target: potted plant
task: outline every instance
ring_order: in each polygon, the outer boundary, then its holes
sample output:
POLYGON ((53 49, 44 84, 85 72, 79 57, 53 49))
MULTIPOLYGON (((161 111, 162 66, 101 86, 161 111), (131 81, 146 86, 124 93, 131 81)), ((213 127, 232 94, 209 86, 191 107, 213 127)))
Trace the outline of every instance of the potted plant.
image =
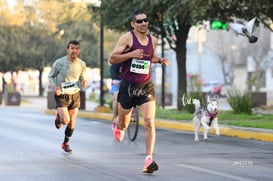
POLYGON ((8 105, 15 105, 19 106, 21 102, 21 96, 20 92, 14 90, 14 88, 12 84, 6 84, 5 89, 5 104, 8 105))

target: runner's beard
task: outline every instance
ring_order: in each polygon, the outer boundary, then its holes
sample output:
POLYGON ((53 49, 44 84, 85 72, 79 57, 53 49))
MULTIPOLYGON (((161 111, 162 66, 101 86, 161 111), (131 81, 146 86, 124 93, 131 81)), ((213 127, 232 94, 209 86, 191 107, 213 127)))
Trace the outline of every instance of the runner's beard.
POLYGON ((70 59, 73 61, 77 59, 77 54, 75 53, 71 53, 70 55, 70 59))
POLYGON ((71 53, 71 57, 73 58, 77 58, 77 53, 73 52, 75 53, 71 53))

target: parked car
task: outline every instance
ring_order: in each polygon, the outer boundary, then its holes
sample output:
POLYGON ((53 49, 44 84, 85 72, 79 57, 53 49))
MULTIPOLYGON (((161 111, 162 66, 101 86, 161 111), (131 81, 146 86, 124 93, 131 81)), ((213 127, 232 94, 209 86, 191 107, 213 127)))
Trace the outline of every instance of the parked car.
POLYGON ((222 95, 222 90, 224 86, 224 84, 218 81, 210 81, 212 82, 205 83, 202 88, 202 91, 205 93, 209 94, 222 96, 223 94, 222 95))

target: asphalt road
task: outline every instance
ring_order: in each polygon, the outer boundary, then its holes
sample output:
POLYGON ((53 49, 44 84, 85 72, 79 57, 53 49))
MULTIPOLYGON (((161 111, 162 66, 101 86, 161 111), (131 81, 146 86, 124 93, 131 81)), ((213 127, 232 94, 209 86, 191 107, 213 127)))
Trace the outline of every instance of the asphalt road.
POLYGON ((167 129, 157 129, 157 142, 156 142, 154 159, 159 162, 159 170, 151 175, 146 175, 141 173, 144 162, 145 155, 144 130, 140 129, 138 139, 134 142, 130 142, 126 136, 122 143, 115 142, 112 136, 110 121, 95 120, 84 118, 78 118, 77 122, 77 126, 71 141, 72 154, 64 153, 60 146, 63 140, 63 136, 64 128, 57 130, 54 126, 53 120, 55 116, 46 114, 39 109, 24 107, 14 107, 0 106, 0 123, 1 127, 0 136, 0 180, 7 181, 78 181, 93 180, 97 181, 106 180, 137 181, 154 180, 159 181, 208 180, 212 181, 233 180, 247 181, 254 180, 272 180, 273 156, 273 143, 260 141, 242 139, 222 136, 218 137, 210 135, 208 142, 201 141, 197 143, 193 142, 194 136, 192 132, 175 131, 167 129))

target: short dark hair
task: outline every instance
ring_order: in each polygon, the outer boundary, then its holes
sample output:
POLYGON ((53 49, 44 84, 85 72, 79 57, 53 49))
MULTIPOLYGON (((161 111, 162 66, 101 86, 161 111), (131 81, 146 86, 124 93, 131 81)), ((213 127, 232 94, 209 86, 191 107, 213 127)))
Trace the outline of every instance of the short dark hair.
POLYGON ((138 10, 134 12, 131 16, 129 20, 129 22, 134 21, 135 20, 137 15, 141 14, 145 14, 147 17, 147 13, 143 10, 138 10))
POLYGON ((76 40, 71 40, 73 41, 69 41, 67 45, 67 48, 69 48, 70 44, 76 45, 80 45, 80 42, 76 40))

